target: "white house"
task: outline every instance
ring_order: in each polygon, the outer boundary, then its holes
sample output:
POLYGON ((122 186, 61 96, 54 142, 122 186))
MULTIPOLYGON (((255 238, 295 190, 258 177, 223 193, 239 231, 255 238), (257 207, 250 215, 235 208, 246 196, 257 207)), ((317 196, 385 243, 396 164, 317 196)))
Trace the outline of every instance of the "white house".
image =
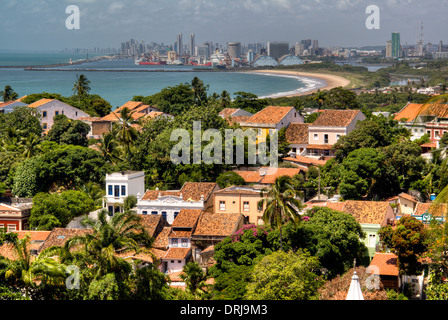
POLYGON ((160 190, 147 190, 142 198, 139 199, 137 205, 137 213, 142 215, 151 214, 157 214, 162 215, 169 224, 172 224, 175 219, 182 209, 200 209, 206 211, 212 210, 213 206, 213 192, 219 189, 219 187, 216 183, 202 182, 186 182, 180 190, 158 191, 160 190))
POLYGON ((103 208, 107 209, 110 215, 112 215, 117 212, 121 212, 124 199, 128 196, 132 195, 137 197, 137 199, 145 193, 145 175, 143 171, 123 171, 110 174, 106 174, 106 195, 103 199, 103 208))
POLYGON ((51 129, 51 128, 54 123, 54 117, 58 115, 64 115, 68 118, 74 120, 78 120, 84 117, 89 117, 90 115, 83 111, 60 101, 55 99, 42 99, 27 106, 30 108, 32 108, 39 112, 40 116, 41 116, 40 121, 44 132, 46 132, 51 129))

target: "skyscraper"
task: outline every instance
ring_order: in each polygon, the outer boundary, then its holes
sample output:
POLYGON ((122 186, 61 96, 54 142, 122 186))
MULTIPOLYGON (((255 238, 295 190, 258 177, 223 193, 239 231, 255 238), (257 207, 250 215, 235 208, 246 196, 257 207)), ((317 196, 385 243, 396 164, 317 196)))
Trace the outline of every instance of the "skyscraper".
POLYGON ((386 44, 386 58, 389 59, 392 57, 392 41, 390 40, 388 40, 386 44))
POLYGON ((177 46, 176 50, 178 55, 179 56, 183 55, 183 46, 182 37, 182 33, 178 33, 180 34, 177 34, 177 46))
POLYGON ((393 58, 397 58, 401 57, 401 50, 400 37, 400 33, 398 32, 393 32, 392 35, 392 56, 393 58))
POLYGON ((194 51, 195 49, 195 34, 193 33, 191 33, 189 39, 189 52, 190 56, 192 56, 196 53, 194 51))
POLYGON ((289 53, 289 43, 287 42, 268 42, 267 45, 267 54, 272 57, 276 59, 278 59, 283 56, 289 53))
POLYGON ((239 42, 229 42, 228 45, 228 53, 231 59, 240 58, 241 56, 241 43, 239 42))

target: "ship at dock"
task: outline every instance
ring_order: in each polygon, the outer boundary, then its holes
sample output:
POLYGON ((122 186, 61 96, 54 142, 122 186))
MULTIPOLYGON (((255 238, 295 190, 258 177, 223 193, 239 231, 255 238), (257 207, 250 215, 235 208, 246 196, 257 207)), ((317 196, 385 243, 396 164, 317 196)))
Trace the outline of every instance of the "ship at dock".
POLYGON ((161 60, 160 57, 154 54, 143 55, 142 53, 142 56, 139 58, 135 60, 135 64, 138 65, 166 65, 167 63, 167 61, 165 60, 161 60))

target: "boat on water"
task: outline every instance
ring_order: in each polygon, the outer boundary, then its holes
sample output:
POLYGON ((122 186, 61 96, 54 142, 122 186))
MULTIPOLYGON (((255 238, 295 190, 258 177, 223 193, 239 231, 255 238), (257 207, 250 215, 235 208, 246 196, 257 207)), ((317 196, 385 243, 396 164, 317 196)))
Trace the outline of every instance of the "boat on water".
POLYGON ((206 63, 202 63, 201 65, 201 63, 197 63, 192 61, 191 64, 195 66, 211 66, 213 65, 211 61, 206 63))
POLYGON ((135 64, 138 65, 166 65, 167 63, 167 61, 161 59, 153 55, 146 56, 142 55, 142 57, 138 59, 135 60, 135 64))

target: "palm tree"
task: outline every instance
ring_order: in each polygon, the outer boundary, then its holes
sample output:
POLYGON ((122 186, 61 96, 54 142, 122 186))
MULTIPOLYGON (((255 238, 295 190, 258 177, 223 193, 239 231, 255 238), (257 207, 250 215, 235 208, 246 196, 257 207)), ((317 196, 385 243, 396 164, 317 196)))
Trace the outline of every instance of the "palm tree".
POLYGON ((8 85, 6 85, 4 89, 4 91, 0 91, 0 95, 1 95, 4 102, 6 102, 18 99, 18 94, 8 85))
POLYGON ((123 146, 128 157, 128 161, 130 161, 131 153, 131 147, 138 138, 138 134, 137 130, 132 126, 139 123, 135 120, 134 120, 133 116, 134 112, 127 108, 123 108, 119 113, 120 117, 116 115, 118 119, 118 123, 116 126, 116 137, 118 142, 123 146))
POLYGON ((20 144, 23 151, 22 154, 25 158, 30 158, 37 154, 37 152, 41 150, 41 144, 40 146, 41 141, 41 137, 32 132, 26 137, 22 137, 20 141, 20 144))
MULTIPOLYGON (((281 229, 286 219, 291 219, 295 224, 300 220, 300 216, 298 212, 302 207, 301 201, 297 199, 298 192, 295 191, 291 177, 283 176, 277 178, 271 189, 267 191, 266 197, 259 201, 258 204, 261 208, 266 203, 266 207, 263 214, 263 220, 265 224, 269 224, 273 227, 277 227, 279 231, 280 243, 281 250, 283 250, 282 239, 282 231, 281 229)), ((266 191, 265 190, 260 194, 263 198, 266 191)))
POLYGON ((85 75, 81 74, 82 75, 76 76, 76 81, 72 90, 78 97, 79 98, 86 95, 90 92, 91 89, 89 85, 90 85, 90 82, 85 75))
POLYGON ((200 296, 204 293, 204 289, 208 286, 206 285, 207 275, 203 271, 197 262, 188 262, 183 268, 183 272, 178 276, 186 283, 186 290, 192 294, 196 296, 200 296))
POLYGON ((47 284, 54 285, 64 285, 66 277, 65 266, 53 259, 44 255, 34 258, 30 253, 29 247, 30 239, 28 235, 22 239, 16 239, 13 243, 16 259, 8 262, 8 266, 5 273, 5 278, 8 280, 15 280, 17 285, 24 288, 26 298, 29 298, 30 289, 47 284))
POLYGON ((318 90, 317 92, 312 95, 312 100, 319 103, 320 108, 318 108, 318 115, 320 112, 320 110, 323 106, 326 99, 327 101, 327 96, 326 91, 324 91, 318 90))
POLYGON ((106 161, 111 163, 111 164, 115 165, 117 162, 122 160, 119 155, 118 152, 117 145, 114 134, 110 132, 106 132, 108 133, 104 134, 98 146, 101 153, 106 161))
POLYGON ((223 90, 220 96, 221 107, 224 109, 229 107, 231 103, 231 98, 230 93, 225 90, 223 90))

